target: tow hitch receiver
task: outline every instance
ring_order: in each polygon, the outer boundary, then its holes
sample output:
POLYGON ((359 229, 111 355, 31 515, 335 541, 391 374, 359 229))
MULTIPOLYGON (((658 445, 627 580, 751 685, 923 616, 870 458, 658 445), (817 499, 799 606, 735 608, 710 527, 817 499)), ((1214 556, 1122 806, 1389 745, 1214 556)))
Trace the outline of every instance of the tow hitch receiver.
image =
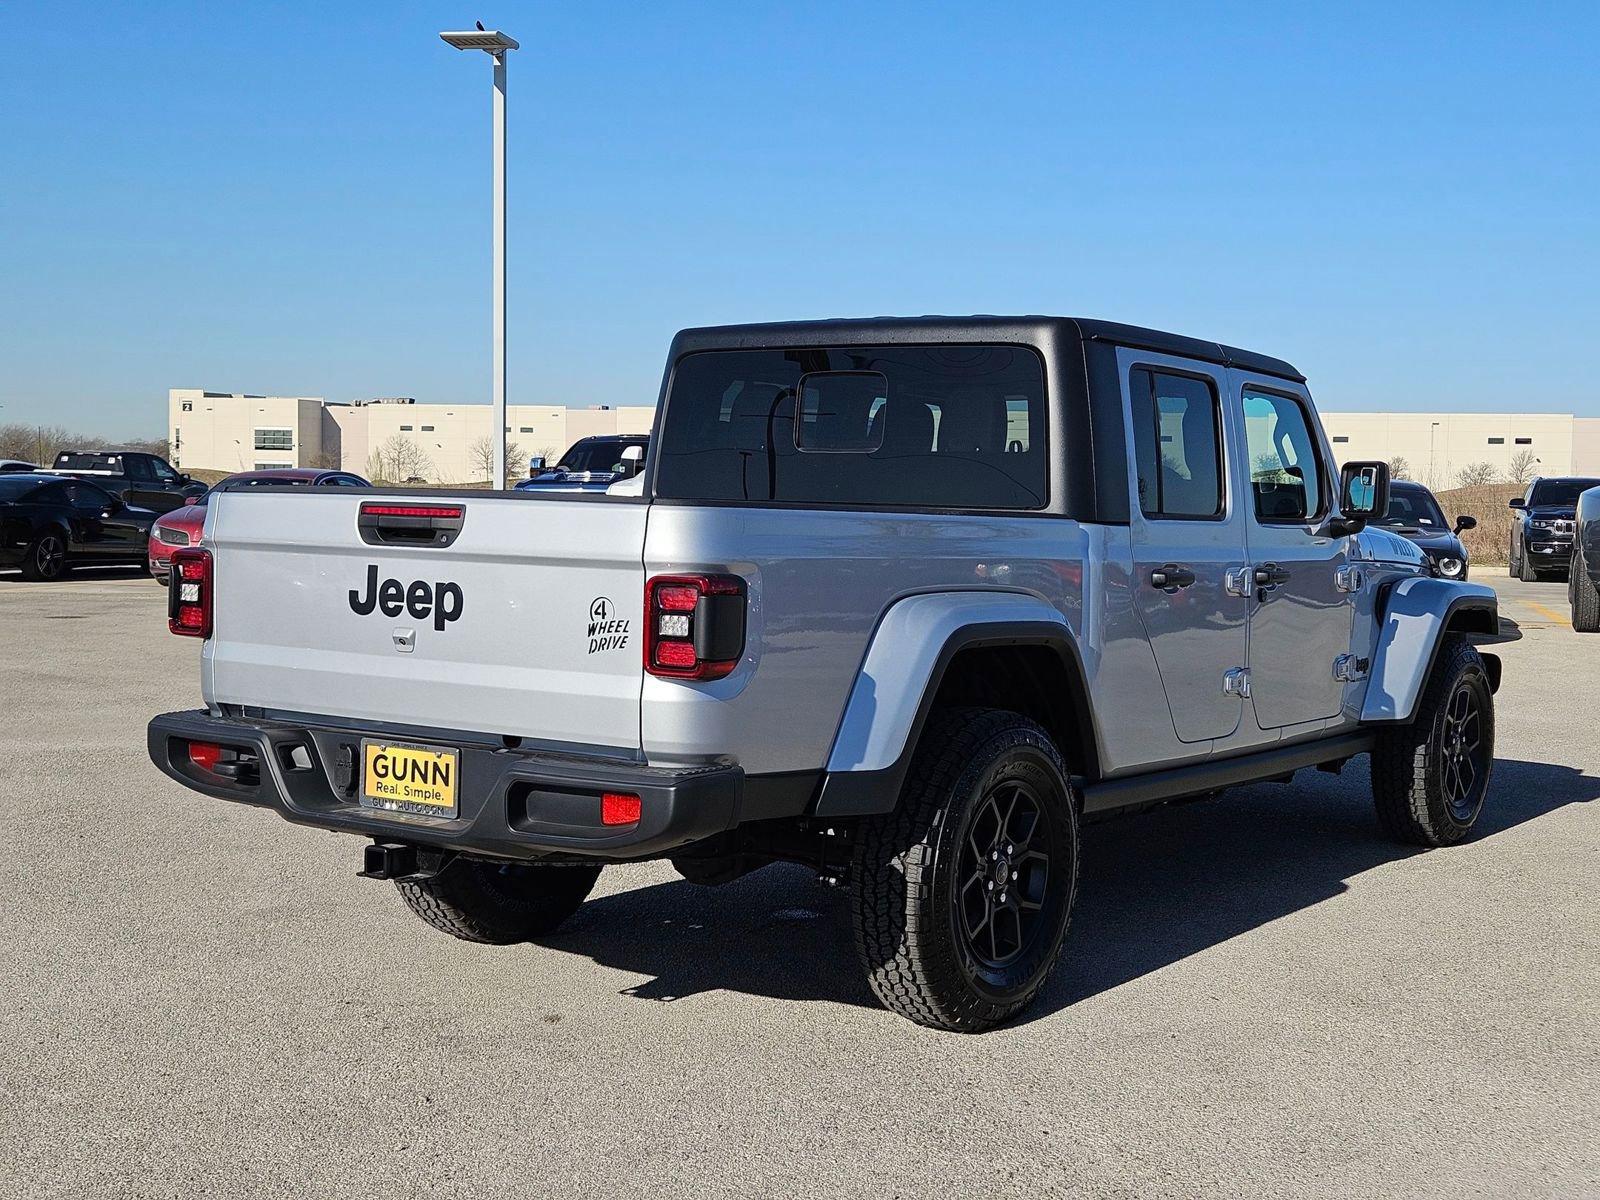
POLYGON ((438 874, 443 868, 449 856, 445 851, 420 848, 416 846, 402 843, 376 841, 364 848, 364 869, 357 874, 361 877, 382 880, 430 878, 438 874))

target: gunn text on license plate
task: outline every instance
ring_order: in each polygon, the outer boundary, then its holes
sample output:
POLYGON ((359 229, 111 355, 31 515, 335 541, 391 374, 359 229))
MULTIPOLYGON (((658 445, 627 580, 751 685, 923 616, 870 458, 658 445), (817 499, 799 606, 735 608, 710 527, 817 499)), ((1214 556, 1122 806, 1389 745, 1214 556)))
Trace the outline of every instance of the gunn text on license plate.
POLYGON ((362 802, 365 806, 454 818, 457 814, 457 788, 460 760, 459 750, 404 742, 363 740, 362 802))

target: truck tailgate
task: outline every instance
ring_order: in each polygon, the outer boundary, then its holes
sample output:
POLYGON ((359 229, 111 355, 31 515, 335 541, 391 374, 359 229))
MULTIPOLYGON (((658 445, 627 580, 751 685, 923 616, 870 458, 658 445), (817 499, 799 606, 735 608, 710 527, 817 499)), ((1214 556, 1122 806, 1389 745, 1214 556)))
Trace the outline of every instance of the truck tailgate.
POLYGON ((214 625, 205 651, 204 690, 208 702, 369 722, 515 736, 556 747, 640 751, 642 556, 648 505, 599 497, 447 493, 436 498, 372 490, 308 489, 219 492, 210 501, 204 540, 215 558, 214 625), (450 544, 430 544, 413 510, 461 513, 450 544))

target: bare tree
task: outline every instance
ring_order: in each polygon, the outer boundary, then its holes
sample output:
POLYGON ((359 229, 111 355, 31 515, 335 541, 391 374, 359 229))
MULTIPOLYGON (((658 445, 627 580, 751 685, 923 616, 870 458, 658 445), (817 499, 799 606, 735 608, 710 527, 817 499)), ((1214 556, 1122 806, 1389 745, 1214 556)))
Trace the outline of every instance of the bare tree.
POLYGON ((1405 457, 1397 455, 1388 462, 1391 477, 1395 479, 1410 479, 1411 466, 1405 457))
MULTIPOLYGON (((492 437, 486 436, 476 440, 469 447, 468 458, 469 466, 475 471, 475 478, 492 479, 495 447, 492 437)), ((523 459, 523 449, 518 442, 507 442, 505 456, 507 480, 501 482, 502 487, 521 479, 526 468, 526 463, 523 459)))
POLYGON ((1458 487, 1473 487, 1491 484, 1497 481, 1498 473, 1492 464, 1485 462, 1474 462, 1462 467, 1457 477, 1456 483, 1458 487))
POLYGON ((386 440, 369 459, 369 473, 376 480, 401 483, 412 477, 426 477, 432 474, 433 468, 431 461, 421 447, 412 439, 403 434, 397 433, 386 440))
POLYGON ((1522 484, 1529 482, 1535 474, 1539 459, 1531 449, 1518 450, 1511 458, 1508 467, 1508 477, 1511 482, 1522 484))

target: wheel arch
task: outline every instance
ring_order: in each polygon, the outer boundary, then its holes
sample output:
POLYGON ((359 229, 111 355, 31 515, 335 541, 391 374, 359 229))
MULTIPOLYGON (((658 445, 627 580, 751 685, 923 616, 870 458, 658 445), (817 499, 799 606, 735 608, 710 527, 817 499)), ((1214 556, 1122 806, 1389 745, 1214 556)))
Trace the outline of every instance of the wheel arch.
POLYGON ((1009 709, 1036 720, 1051 733, 1074 775, 1099 777, 1099 744, 1083 660, 1075 633, 1060 612, 1036 597, 1013 593, 929 593, 904 599, 888 610, 874 635, 858 673, 829 754, 827 769, 814 810, 817 816, 844 817, 892 811, 931 712, 943 705, 966 705, 1009 709))
MULTIPOLYGON (((1360 720, 1372 724, 1410 723, 1446 638, 1454 634, 1482 637, 1499 637, 1498 603, 1496 593, 1486 585, 1416 576, 1396 583, 1386 595, 1360 720)), ((1499 660, 1488 654, 1485 658, 1492 688, 1497 690, 1500 677, 1499 660)))

